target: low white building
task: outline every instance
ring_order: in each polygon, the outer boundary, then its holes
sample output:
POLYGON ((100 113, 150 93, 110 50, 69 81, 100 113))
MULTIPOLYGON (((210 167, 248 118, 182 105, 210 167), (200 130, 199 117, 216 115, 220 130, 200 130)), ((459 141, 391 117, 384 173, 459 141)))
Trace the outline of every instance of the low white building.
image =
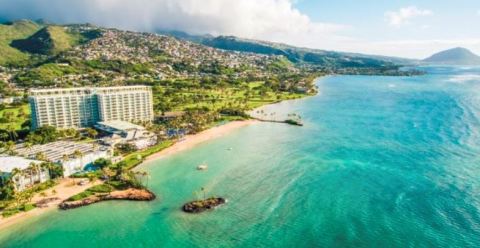
POLYGON ((64 170, 64 176, 67 177, 75 173, 81 172, 93 164, 94 161, 100 158, 108 159, 112 157, 113 151, 110 147, 96 144, 97 143, 80 143, 69 141, 59 141, 42 145, 38 145, 28 148, 20 146, 15 150, 19 155, 29 158, 35 158, 39 154, 43 154, 48 161, 61 165, 64 170))
POLYGON ((102 158, 108 159, 112 157, 112 152, 108 149, 99 149, 99 150, 88 152, 79 157, 73 156, 75 155, 68 156, 68 159, 63 159, 63 157, 60 161, 56 161, 63 166, 64 170, 64 176, 66 177, 76 173, 84 171, 87 167, 93 165, 94 162, 99 159, 102 158))
POLYGON ((134 124, 129 122, 121 121, 106 121, 104 122, 99 122, 94 126, 98 129, 112 135, 117 135, 127 141, 133 140, 142 137, 145 133, 149 132, 142 126, 134 124))
POLYGON ((42 183, 50 179, 49 171, 45 168, 41 168, 41 161, 26 159, 21 157, 11 156, 0 156, 0 177, 2 181, 9 180, 7 179, 12 178, 14 186, 17 191, 22 191, 38 183, 42 183))
POLYGON ((5 98, 0 97, 0 103, 6 104, 10 104, 21 101, 22 99, 22 97, 3 97, 5 98))
POLYGON ((103 140, 105 144, 114 145, 120 143, 129 143, 133 145, 138 149, 143 149, 155 145, 157 142, 157 137, 155 134, 148 131, 144 127, 127 122, 123 121, 109 121, 105 122, 99 122, 94 126, 99 130, 112 135, 108 138, 103 140))

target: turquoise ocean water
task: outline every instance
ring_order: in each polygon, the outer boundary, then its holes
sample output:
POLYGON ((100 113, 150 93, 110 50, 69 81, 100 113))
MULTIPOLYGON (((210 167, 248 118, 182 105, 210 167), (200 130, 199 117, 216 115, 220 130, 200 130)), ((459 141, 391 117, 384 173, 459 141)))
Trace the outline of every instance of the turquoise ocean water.
POLYGON ((0 232, 0 247, 480 247, 480 68, 427 68, 429 75, 417 77, 388 77, 342 76, 318 79, 318 86, 321 93, 317 96, 270 106, 266 109, 278 114, 296 112, 304 118, 305 127, 297 127, 279 124, 260 123, 237 130, 226 136, 203 144, 191 150, 149 164, 143 168, 152 174, 148 185, 159 197, 153 202, 107 202, 70 211, 54 211, 0 232), (194 198, 194 192, 204 186, 210 195, 224 196, 229 200, 228 204, 212 212, 196 215, 183 214, 180 210, 182 204, 194 198), (194 169, 201 162, 207 162, 210 170, 203 172, 194 169))

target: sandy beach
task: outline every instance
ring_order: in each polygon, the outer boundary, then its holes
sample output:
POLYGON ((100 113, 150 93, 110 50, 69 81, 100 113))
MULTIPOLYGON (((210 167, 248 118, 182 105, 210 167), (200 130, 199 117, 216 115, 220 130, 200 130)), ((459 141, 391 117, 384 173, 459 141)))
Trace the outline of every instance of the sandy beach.
MULTIPOLYGON (((88 188, 101 183, 101 181, 97 181, 94 183, 90 183, 82 186, 78 185, 72 186, 73 179, 65 178, 58 185, 46 191, 47 195, 42 197, 38 194, 33 198, 32 202, 35 203, 48 198, 56 198, 49 202, 47 207, 41 208, 36 208, 28 212, 23 212, 8 218, 4 218, 0 217, 0 230, 30 218, 58 208, 58 204, 72 196, 84 191, 88 188), (51 191, 56 191, 56 193, 52 195, 51 191)), ((220 126, 214 127, 194 135, 187 135, 183 140, 176 143, 170 147, 148 157, 144 163, 139 166, 144 166, 146 163, 169 156, 176 153, 190 149, 201 143, 205 142, 209 140, 221 137, 234 130, 258 122, 254 120, 248 120, 244 121, 234 121, 220 126)), ((76 183, 80 181, 80 179, 75 179, 76 183)))
POLYGON ((174 145, 148 157, 145 161, 141 166, 145 165, 146 163, 166 157, 176 153, 190 149, 201 143, 217 138, 221 137, 236 129, 250 125, 259 122, 255 120, 246 120, 244 121, 234 121, 220 126, 214 127, 194 135, 187 135, 183 140, 176 143, 174 145))
MULTIPOLYGON (((79 185, 77 184, 73 185, 73 179, 67 178, 61 180, 59 184, 43 192, 47 193, 47 196, 40 196, 40 194, 36 194, 32 201, 34 203, 50 198, 55 198, 48 202, 48 206, 41 208, 36 208, 32 210, 27 212, 23 212, 7 218, 0 217, 0 230, 20 222, 26 220, 31 217, 40 215, 44 213, 58 208, 58 204, 72 196, 82 192, 88 188, 99 184, 103 182, 97 181, 93 183, 88 183, 85 185, 79 185), (52 191, 56 191, 56 193, 52 195, 52 191)), ((81 179, 75 179, 75 182, 78 183, 81 179)))

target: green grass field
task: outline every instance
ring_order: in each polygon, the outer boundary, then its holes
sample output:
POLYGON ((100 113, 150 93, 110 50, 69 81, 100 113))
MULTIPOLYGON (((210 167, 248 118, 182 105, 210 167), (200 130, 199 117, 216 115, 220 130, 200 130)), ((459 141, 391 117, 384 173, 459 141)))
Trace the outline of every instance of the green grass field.
POLYGON ((12 115, 13 121, 8 123, 0 123, 0 129, 6 129, 10 126, 14 126, 16 130, 22 130, 21 125, 26 121, 29 119, 30 111, 30 109, 28 104, 24 104, 24 105, 17 107, 7 108, 3 110, 0 110, 0 118, 5 116, 6 113, 13 113, 12 115), (18 115, 21 110, 22 109, 24 116, 19 117, 18 115))
POLYGON ((149 156, 162 150, 169 147, 174 144, 174 142, 170 140, 165 140, 156 145, 151 147, 144 150, 138 151, 133 153, 126 156, 123 161, 125 161, 126 165, 125 167, 128 169, 131 169, 140 164, 143 160, 149 156))
POLYGON ((233 106, 238 107, 242 107, 248 109, 253 109, 266 104, 274 103, 279 101, 300 98, 306 96, 302 94, 283 92, 263 91, 259 89, 265 82, 252 82, 250 83, 245 83, 240 87, 231 87, 219 89, 197 89, 176 93, 171 96, 165 97, 161 94, 155 94, 156 102, 166 101, 173 101, 176 99, 181 99, 181 102, 173 102, 173 111, 180 111, 188 108, 207 107, 212 110, 216 110, 233 106), (249 97, 245 97, 248 91, 249 97))

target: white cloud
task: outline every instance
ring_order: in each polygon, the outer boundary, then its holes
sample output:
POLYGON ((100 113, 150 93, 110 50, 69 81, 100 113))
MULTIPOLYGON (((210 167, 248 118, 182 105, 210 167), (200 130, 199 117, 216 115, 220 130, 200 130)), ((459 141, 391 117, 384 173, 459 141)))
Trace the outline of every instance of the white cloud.
POLYGON ((480 10, 478 10, 477 12, 477 16, 478 14, 480 17, 480 10))
POLYGON ((402 8, 396 11, 386 11, 385 16, 390 25, 398 27, 408 23, 410 22, 410 20, 416 17, 429 16, 433 15, 433 11, 426 9, 419 9, 418 7, 414 6, 410 6, 408 7, 402 8))
POLYGON ((324 37, 332 35, 345 27, 336 24, 315 22, 293 6, 294 0, 160 0, 26 0, 0 0, 0 16, 15 18, 38 18, 42 17, 55 22, 90 22, 100 25, 136 30, 153 31, 161 29, 172 30, 180 30, 196 34, 235 35, 250 38, 276 40, 285 42, 290 41, 295 37, 320 36, 324 37))
MULTIPOLYGON (((242 37, 281 42, 294 45, 321 49, 354 52, 421 58, 443 49, 459 46, 464 46, 480 53, 480 44, 477 39, 465 40, 376 41, 374 37, 363 40, 342 35, 349 31, 350 27, 342 25, 314 21, 295 7, 295 0, 0 0, 0 17, 13 19, 24 18, 36 19, 41 18, 60 23, 80 23, 89 22, 103 26, 142 31, 154 31, 162 29, 179 30, 196 34, 233 35, 242 37)), ((400 25, 408 22, 412 17, 433 15, 432 11, 419 9, 413 6, 387 13, 392 25, 400 25)))

